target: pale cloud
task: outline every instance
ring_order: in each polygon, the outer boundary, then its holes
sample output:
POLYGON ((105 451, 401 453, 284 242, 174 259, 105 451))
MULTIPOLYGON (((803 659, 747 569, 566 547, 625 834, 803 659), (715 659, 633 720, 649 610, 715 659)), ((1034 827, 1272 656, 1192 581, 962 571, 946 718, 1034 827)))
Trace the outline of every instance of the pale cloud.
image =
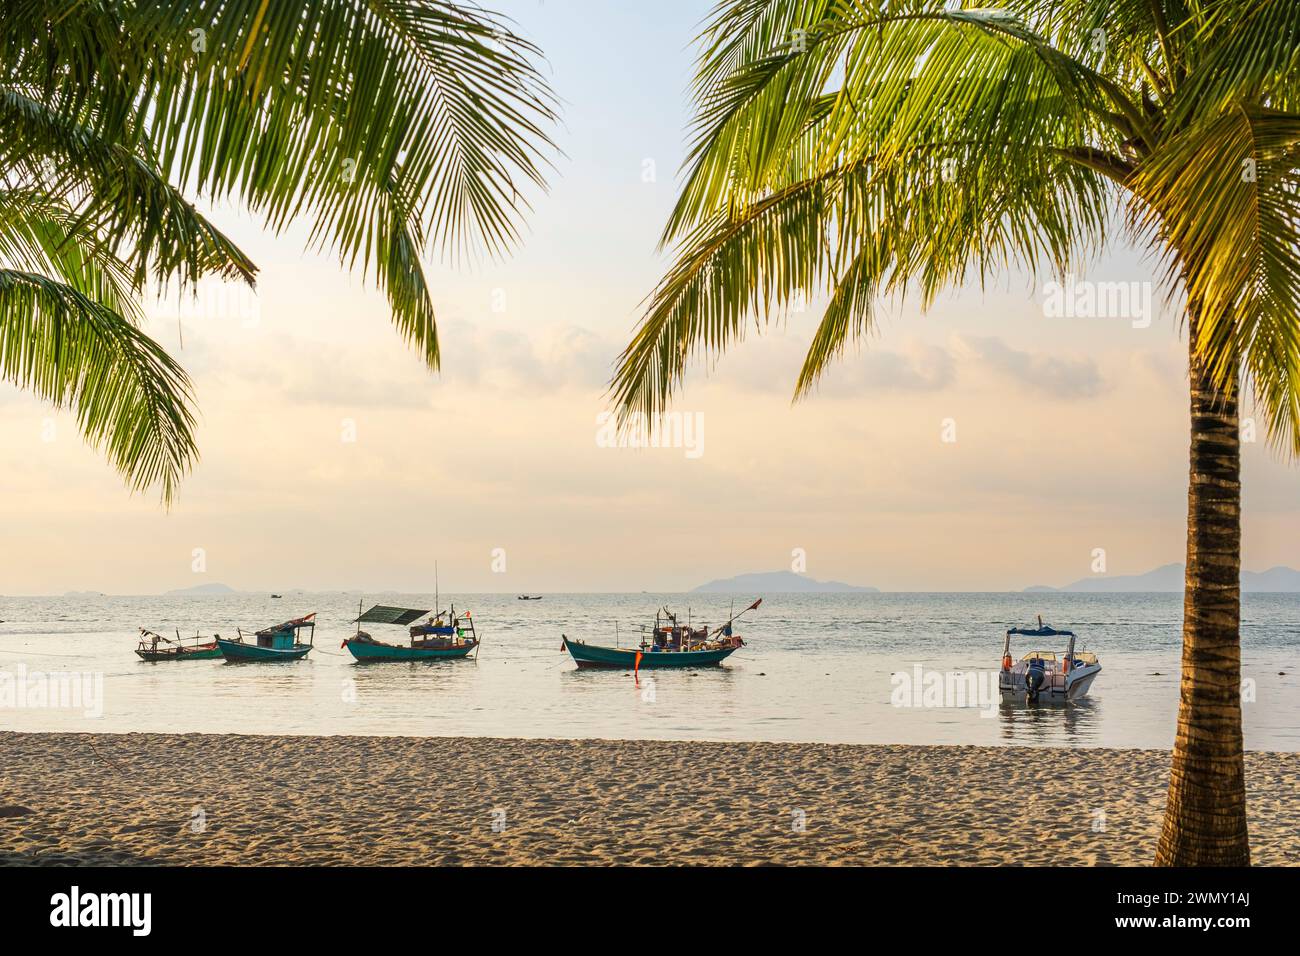
POLYGON ((617 349, 615 342, 583 327, 566 324, 522 329, 459 321, 449 324, 443 339, 444 353, 452 357, 444 363, 444 373, 449 381, 482 382, 507 391, 580 389, 586 391, 603 390, 617 349))
POLYGON ((1073 399, 1094 397, 1103 390, 1104 380, 1096 360, 1090 357, 1079 357, 1021 350, 1008 345, 1003 339, 992 337, 955 336, 954 348, 960 355, 965 366, 979 366, 1011 384, 1029 388, 1056 398, 1073 399))
MULTIPOLYGON (((1062 399, 1092 398, 1101 392, 1106 384, 1097 358, 1023 350, 998 337, 953 336, 948 343, 929 343, 909 336, 896 345, 884 346, 875 341, 857 343, 827 367, 815 391, 818 398, 849 399, 865 395, 939 393, 967 386, 990 375, 1006 386, 1043 393, 1062 399)), ((735 353, 717 362, 716 376, 731 384, 758 391, 792 394, 807 346, 805 342, 779 332, 741 345, 735 353)), ((687 377, 693 381, 703 377, 702 369, 694 368, 687 377)))
MULTIPOLYGON (((945 348, 907 339, 899 346, 881 347, 876 343, 866 343, 850 348, 828 366, 816 388, 816 395, 827 398, 847 398, 870 393, 939 391, 951 385, 956 373, 952 355, 945 348)), ((687 380, 693 382, 715 377, 731 385, 759 392, 792 395, 807 349, 807 342, 777 331, 743 343, 731 354, 719 360, 708 371, 705 361, 696 362, 688 371, 687 380)))

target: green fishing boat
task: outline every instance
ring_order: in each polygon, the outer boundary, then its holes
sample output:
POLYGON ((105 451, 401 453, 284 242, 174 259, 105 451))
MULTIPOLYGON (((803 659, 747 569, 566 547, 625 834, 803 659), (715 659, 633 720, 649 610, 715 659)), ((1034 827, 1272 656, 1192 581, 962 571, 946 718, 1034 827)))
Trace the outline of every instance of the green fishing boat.
POLYGON ((169 638, 140 627, 140 640, 135 652, 141 659, 150 662, 210 659, 218 659, 222 656, 216 637, 210 638, 198 635, 192 638, 182 638, 177 629, 175 638, 169 638))
POLYGON ((314 640, 315 612, 308 615, 257 631, 250 642, 239 630, 236 640, 216 638, 216 642, 225 660, 233 662, 281 662, 301 660, 311 651, 314 640), (308 640, 305 644, 298 638, 302 630, 309 630, 308 640))
POLYGON ((760 598, 743 611, 732 616, 725 624, 713 631, 704 625, 680 624, 677 615, 665 608, 657 612, 654 626, 650 629, 642 628, 639 643, 631 647, 591 645, 562 636, 562 650, 567 650, 578 668, 630 669, 637 673, 641 669, 685 668, 718 665, 746 643, 734 630, 734 622, 743 614, 758 608, 762 602, 760 598))
POLYGON ((433 613, 427 610, 377 605, 358 615, 356 635, 341 642, 360 663, 465 659, 472 653, 476 656, 480 643, 470 611, 458 614, 452 604, 450 610, 433 613), (409 627, 409 642, 405 644, 388 643, 376 639, 359 627, 364 622, 409 627), (427 616, 428 620, 421 624, 414 623, 427 616))

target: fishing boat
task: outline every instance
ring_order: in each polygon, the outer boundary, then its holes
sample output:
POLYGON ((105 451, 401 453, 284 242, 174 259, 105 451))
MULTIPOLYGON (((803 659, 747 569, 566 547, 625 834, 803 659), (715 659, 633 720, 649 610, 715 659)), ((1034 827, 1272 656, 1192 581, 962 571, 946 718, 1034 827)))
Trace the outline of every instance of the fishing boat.
POLYGON ((532 601, 533 600, 539 600, 543 599, 541 595, 531 596, 526 594, 522 594, 517 596, 518 600, 532 601))
POLYGON ((222 654, 228 661, 245 662, 295 661, 304 658, 312 649, 314 640, 315 612, 257 632, 253 635, 254 640, 246 640, 241 629, 236 640, 215 638, 222 654), (309 631, 307 642, 303 643, 298 636, 304 629, 309 631))
POLYGON ((195 634, 194 638, 182 638, 177 629, 175 638, 169 638, 140 627, 140 640, 135 652, 142 660, 154 662, 184 660, 217 659, 222 656, 216 637, 210 638, 195 634))
POLYGON ((1101 667, 1095 654, 1075 650, 1076 636, 1072 631, 1055 629, 1044 624, 1040 615, 1037 628, 1011 628, 1006 631, 999 684, 1002 694, 1007 697, 1023 697, 1026 703, 1076 701, 1086 696, 1101 667), (1034 649, 1014 663, 1010 650, 1012 635, 1032 637, 1068 637, 1066 649, 1059 659, 1055 651, 1034 649))
POLYGON ((658 610, 653 628, 642 627, 639 644, 629 648, 591 645, 562 636, 562 650, 567 650, 579 668, 630 669, 638 673, 639 669, 682 668, 718 665, 746 643, 734 631, 733 624, 740 616, 759 607, 763 601, 759 599, 711 633, 707 626, 693 626, 691 621, 681 625, 677 615, 665 608, 658 610))
POLYGON ((470 611, 458 615, 453 604, 449 610, 432 613, 428 610, 414 609, 377 605, 361 614, 359 604, 356 634, 342 642, 358 662, 443 660, 466 658, 472 651, 476 656, 480 644, 470 611), (360 629, 361 623, 374 623, 409 627, 409 643, 404 645, 380 641, 360 629), (413 623, 427 616, 428 620, 420 625, 413 623))

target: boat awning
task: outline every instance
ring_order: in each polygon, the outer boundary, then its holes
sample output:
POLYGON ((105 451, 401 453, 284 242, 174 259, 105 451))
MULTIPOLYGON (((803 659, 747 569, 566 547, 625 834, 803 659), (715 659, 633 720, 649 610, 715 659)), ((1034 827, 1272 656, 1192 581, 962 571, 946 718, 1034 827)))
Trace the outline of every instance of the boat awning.
POLYGON ((380 605, 376 605, 366 611, 357 619, 355 623, 377 623, 399 625, 410 624, 431 613, 426 609, 412 609, 380 605))
POLYGON ((1075 635, 1072 631, 1055 629, 1048 626, 1043 626, 1036 628, 1010 628, 1007 632, 1008 635, 1014 634, 1028 636, 1065 636, 1074 637, 1075 635))
POLYGON ((293 619, 272 627, 268 627, 256 632, 259 635, 267 635, 307 627, 312 627, 314 632, 314 619, 317 613, 313 612, 300 618, 293 619))

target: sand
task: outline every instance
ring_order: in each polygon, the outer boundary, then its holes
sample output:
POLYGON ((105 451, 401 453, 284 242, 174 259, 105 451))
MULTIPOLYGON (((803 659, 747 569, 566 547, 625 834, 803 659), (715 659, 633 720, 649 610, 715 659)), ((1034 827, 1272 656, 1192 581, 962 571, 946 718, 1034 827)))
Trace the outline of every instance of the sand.
MULTIPOLYGON (((1152 858, 1165 798, 1169 755, 1161 751, 632 741, 127 734, 113 735, 0 733, 0 863, 125 865, 750 864, 896 865, 921 864, 1146 864, 1152 858)), ((1259 864, 1300 865, 1300 753, 1250 753, 1246 761, 1253 859, 1259 864)))

